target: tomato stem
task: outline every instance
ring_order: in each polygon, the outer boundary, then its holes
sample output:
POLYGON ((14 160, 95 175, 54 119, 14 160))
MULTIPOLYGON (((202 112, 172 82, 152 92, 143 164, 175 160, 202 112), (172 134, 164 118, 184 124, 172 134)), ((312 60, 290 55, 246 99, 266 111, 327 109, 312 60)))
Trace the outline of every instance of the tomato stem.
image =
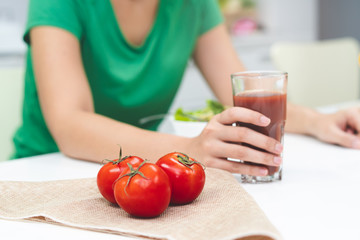
POLYGON ((116 164, 118 164, 123 161, 132 156, 128 156, 122 157, 122 149, 120 145, 118 145, 120 148, 118 161, 117 159, 116 164))
POLYGON ((130 176, 129 177, 125 186, 124 190, 127 195, 128 195, 126 189, 128 186, 131 180, 134 176, 138 174, 142 177, 149 180, 149 178, 145 177, 143 173, 139 171, 140 169, 147 161, 146 160, 142 162, 137 169, 134 169, 132 165, 129 163, 127 163, 128 166, 130 170, 130 172, 119 177, 116 181, 117 181, 122 178, 126 176, 130 176))
POLYGON ((118 164, 130 157, 132 156, 128 156, 122 157, 122 149, 120 145, 118 145, 120 148, 119 155, 118 159, 113 160, 105 159, 102 161, 102 164, 104 164, 104 162, 110 162, 114 165, 118 164))
POLYGON ((119 161, 122 157, 122 148, 118 143, 118 145, 120 149, 119 154, 119 158, 118 159, 119 161))
POLYGON ((104 166, 105 162, 112 162, 114 165, 114 160, 107 159, 103 159, 101 163, 102 163, 104 166))
POLYGON ((194 160, 190 160, 189 156, 187 154, 181 153, 182 155, 178 154, 177 156, 177 160, 185 166, 193 170, 190 166, 194 164, 195 163, 200 164, 204 169, 204 165, 203 164, 199 162, 194 160), (183 154, 185 156, 182 156, 183 154))

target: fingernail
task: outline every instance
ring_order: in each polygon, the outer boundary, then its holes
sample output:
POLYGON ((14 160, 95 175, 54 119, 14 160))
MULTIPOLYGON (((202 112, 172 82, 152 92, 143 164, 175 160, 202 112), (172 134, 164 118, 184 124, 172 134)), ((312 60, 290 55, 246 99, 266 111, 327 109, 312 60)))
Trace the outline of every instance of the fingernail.
POLYGON ((261 116, 260 118, 260 122, 264 124, 269 124, 271 120, 268 118, 264 116, 261 116))
POLYGON ((353 141, 352 147, 356 149, 360 149, 360 140, 358 139, 357 139, 353 141))
POLYGON ((263 169, 260 169, 259 173, 260 171, 260 175, 264 176, 268 175, 268 170, 265 168, 261 168, 263 169))
POLYGON ((275 147, 275 152, 277 153, 281 153, 283 151, 283 147, 282 144, 276 144, 275 147))
POLYGON ((279 165, 280 163, 281 165, 282 159, 281 157, 274 157, 273 162, 274 160, 274 163, 279 165))

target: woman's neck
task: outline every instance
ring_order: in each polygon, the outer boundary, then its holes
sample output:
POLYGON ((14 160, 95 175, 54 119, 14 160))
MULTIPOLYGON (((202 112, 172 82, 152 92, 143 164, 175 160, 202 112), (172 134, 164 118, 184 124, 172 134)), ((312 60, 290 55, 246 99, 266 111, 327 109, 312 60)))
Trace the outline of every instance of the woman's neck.
POLYGON ((141 45, 145 41, 155 22, 158 10, 159 2, 161 0, 111 0, 112 6, 121 31, 127 41, 133 45, 141 45))

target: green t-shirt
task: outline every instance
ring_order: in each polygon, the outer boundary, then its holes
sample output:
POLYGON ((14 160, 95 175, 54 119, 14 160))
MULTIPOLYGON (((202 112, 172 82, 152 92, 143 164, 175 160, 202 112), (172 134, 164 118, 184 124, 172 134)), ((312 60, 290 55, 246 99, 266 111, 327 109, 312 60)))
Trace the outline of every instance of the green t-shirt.
POLYGON ((152 29, 144 42, 141 46, 132 46, 123 36, 116 19, 110 0, 30 0, 28 20, 24 37, 24 41, 28 44, 27 63, 25 78, 25 90, 23 108, 23 123, 14 136, 14 142, 16 151, 13 158, 18 158, 58 151, 58 148, 47 127, 40 108, 32 62, 31 42, 29 38, 29 31, 35 26, 54 26, 68 31, 74 35, 80 43, 83 64, 91 89, 94 102, 95 112, 119 121, 131 124, 146 129, 155 130, 161 121, 154 121, 144 125, 139 124, 139 120, 147 116, 166 113, 170 106, 179 86, 188 61, 191 56, 198 37, 220 23, 222 19, 216 0, 160 0, 157 15, 152 29))

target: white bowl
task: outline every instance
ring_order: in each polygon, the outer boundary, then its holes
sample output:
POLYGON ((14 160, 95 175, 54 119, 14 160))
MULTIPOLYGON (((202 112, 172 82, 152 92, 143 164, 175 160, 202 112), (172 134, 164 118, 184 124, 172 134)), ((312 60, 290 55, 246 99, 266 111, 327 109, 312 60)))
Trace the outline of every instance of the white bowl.
POLYGON ((183 121, 179 121, 174 119, 174 117, 170 117, 169 120, 173 130, 173 134, 180 136, 190 137, 194 137, 199 135, 205 127, 207 124, 207 122, 199 122, 183 121))

